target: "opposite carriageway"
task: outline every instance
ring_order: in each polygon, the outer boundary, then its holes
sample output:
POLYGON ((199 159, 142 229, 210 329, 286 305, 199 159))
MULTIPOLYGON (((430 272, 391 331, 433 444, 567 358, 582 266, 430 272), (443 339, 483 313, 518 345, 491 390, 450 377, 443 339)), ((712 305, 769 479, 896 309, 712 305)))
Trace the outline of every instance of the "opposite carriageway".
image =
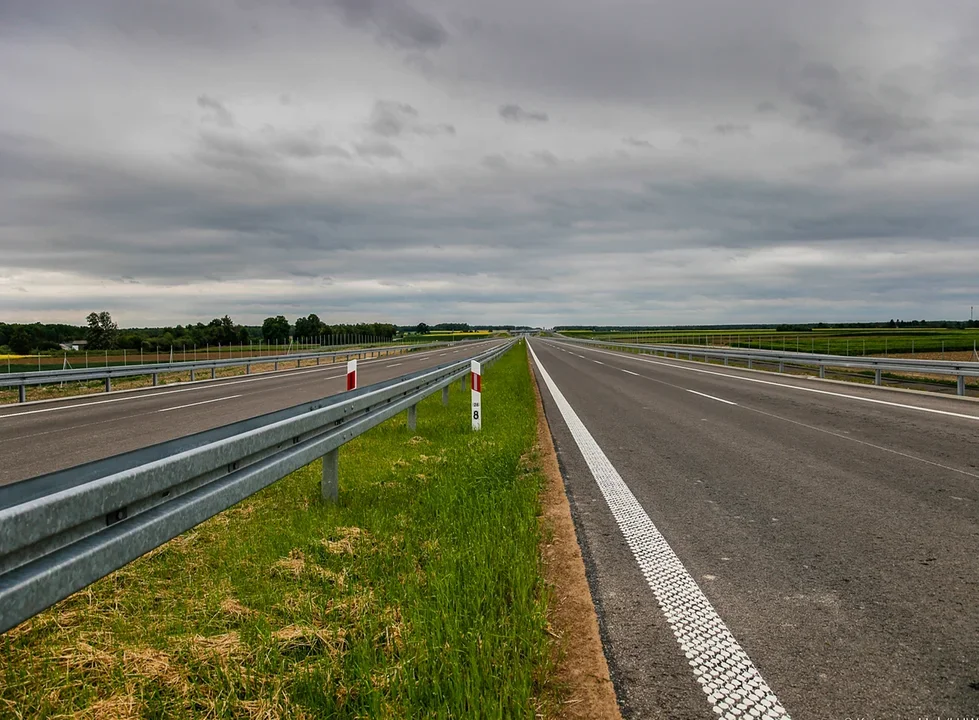
MULTIPOLYGON (((344 365, 338 364, 169 386, 13 406, 0 408, 0 485, 74 466, 263 414, 344 391, 346 386, 344 365)), ((471 357, 501 341, 483 341, 459 346, 445 347, 359 362, 361 387, 453 360, 471 357)))
MULTIPOLYGON (((305 465, 323 457, 323 496, 336 499, 336 452, 345 443, 405 409, 412 427, 417 402, 442 389, 444 402, 449 384, 459 380, 464 384, 471 371, 471 358, 458 358, 367 386, 86 464, 0 487, 0 633, 305 465)), ((513 345, 513 341, 486 343, 473 359, 488 366, 513 345)))

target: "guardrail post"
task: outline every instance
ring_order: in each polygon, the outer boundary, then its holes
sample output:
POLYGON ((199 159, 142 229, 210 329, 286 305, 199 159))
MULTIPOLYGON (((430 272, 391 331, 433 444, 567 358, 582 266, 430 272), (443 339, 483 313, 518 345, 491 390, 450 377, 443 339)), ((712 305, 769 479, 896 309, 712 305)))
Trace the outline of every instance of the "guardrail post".
POLYGON ((274 364, 274 370, 277 371, 278 369, 278 361, 275 361, 274 364))
POLYGON ((960 397, 965 395, 965 376, 959 375, 957 378, 957 393, 960 397))
POLYGON ((316 358, 316 366, 320 366, 320 358, 318 355, 316 358))
POLYGON ((338 499, 338 464, 339 448, 335 448, 322 457, 322 465, 321 493, 324 500, 328 502, 336 502, 338 499))
POLYGON ((159 385, 159 378, 158 373, 153 373, 152 376, 152 384, 154 387, 159 385))
POLYGON ((247 375, 251 374, 251 364, 246 364, 246 375, 247 375))
POLYGON ((105 392, 111 392, 111 378, 106 376, 105 381, 105 392))
POLYGON ((819 368, 819 378, 824 379, 825 377, 825 369, 826 371, 825 365, 820 365, 819 368))
POLYGON ((297 361, 297 368, 301 367, 301 359, 300 359, 298 360, 297 361))
POLYGON ((212 367, 211 370, 211 379, 215 379, 216 375, 216 368, 212 367))
POLYGON ((417 404, 409 407, 407 411, 407 425, 409 429, 413 431, 416 430, 417 422, 417 404))
POLYGON ((26 402, 26 385, 20 385, 18 389, 19 402, 22 403, 26 402))
POLYGON ((460 389, 465 392, 466 386, 466 375, 463 375, 460 379, 460 389))
POLYGON ((443 406, 448 406, 449 402, 449 387, 447 384, 442 390, 442 402, 443 406))
POLYGON ((192 368, 191 371, 190 377, 191 381, 192 382, 196 381, 196 370, 192 368))
POLYGON ((879 386, 882 384, 881 379, 882 381, 881 374, 881 369, 879 368, 875 368, 875 375, 874 384, 879 386))
POLYGON ((779 368, 778 372, 781 373, 785 372, 784 371, 784 361, 779 360, 779 368))
POLYGON ((729 365, 729 360, 728 356, 725 355, 724 358, 724 365, 727 366, 729 365))
POLYGON ((747 367, 748 369, 752 369, 753 365, 753 360, 750 358, 748 358, 747 363, 747 367))

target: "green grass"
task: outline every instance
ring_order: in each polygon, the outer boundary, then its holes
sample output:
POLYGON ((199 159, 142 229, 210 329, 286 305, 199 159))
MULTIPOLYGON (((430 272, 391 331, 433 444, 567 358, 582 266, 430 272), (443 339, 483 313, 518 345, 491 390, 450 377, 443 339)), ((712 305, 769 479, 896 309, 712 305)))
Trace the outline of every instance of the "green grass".
POLYGON ((839 355, 870 355, 955 352, 972 352, 979 339, 979 329, 917 328, 882 329, 878 328, 816 328, 809 332, 789 331, 782 332, 771 329, 718 329, 663 331, 613 332, 566 331, 561 333, 576 338, 592 338, 612 341, 649 343, 714 344, 748 348, 810 352, 839 355))
POLYGON ((403 414, 341 448, 339 505, 319 500, 319 463, 303 469, 0 637, 0 716, 16 718, 90 717, 211 718, 533 718, 552 709, 550 645, 546 617, 548 598, 540 560, 539 492, 543 482, 533 459, 536 419, 533 391, 522 344, 485 372, 483 432, 471 433, 467 393, 453 386, 449 408, 443 408, 437 395, 419 404, 417 432, 408 431, 403 414))

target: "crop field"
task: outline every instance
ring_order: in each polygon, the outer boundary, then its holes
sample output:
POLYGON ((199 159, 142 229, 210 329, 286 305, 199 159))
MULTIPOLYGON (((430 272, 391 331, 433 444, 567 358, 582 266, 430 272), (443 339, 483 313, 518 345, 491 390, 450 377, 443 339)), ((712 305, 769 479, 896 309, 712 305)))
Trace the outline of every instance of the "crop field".
POLYGON ((705 329, 623 332, 565 331, 561 333, 570 337, 599 339, 624 342, 707 345, 807 352, 838 355, 901 355, 934 359, 979 360, 976 350, 979 345, 979 329, 915 328, 815 328, 810 331, 777 331, 773 329, 705 329))
MULTIPOLYGON (((122 350, 98 351, 60 351, 38 356, 0 355, 0 372, 28 372, 42 370, 58 370, 66 367, 75 368, 140 365, 171 362, 186 362, 255 357, 268 357, 314 351, 331 352, 350 347, 380 347, 400 344, 392 342, 381 342, 352 345, 322 345, 313 344, 271 345, 199 346, 174 346, 172 353, 169 348, 156 351, 122 350)), ((433 338, 430 342, 447 338, 433 338)))
POLYGON ((417 431, 409 431, 402 414, 344 446, 340 453, 340 503, 331 506, 319 498, 319 463, 300 470, 0 637, 0 716, 14 718, 464 718, 550 718, 563 700, 553 681, 552 640, 547 615, 551 595, 542 575, 540 499, 543 478, 533 450, 536 437, 535 398, 522 345, 487 370, 483 432, 471 433, 467 394, 453 388, 447 408, 436 395, 419 404, 417 431))

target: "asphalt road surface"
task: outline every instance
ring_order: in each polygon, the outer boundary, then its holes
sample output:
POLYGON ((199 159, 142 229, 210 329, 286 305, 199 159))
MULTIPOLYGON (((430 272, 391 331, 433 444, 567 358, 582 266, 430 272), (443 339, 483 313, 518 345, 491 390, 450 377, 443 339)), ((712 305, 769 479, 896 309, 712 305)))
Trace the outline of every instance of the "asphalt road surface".
MULTIPOLYGON (((91 395, 56 401, 0 408, 0 485, 89 462, 342 392, 346 389, 345 363, 341 363, 283 371, 101 395, 91 395)), ((358 379, 360 387, 481 353, 496 344, 492 340, 459 346, 358 361, 358 379)))
POLYGON ((631 718, 785 717, 804 718, 964 718, 979 714, 979 402, 902 392, 597 350, 569 343, 533 339, 537 373, 587 565, 606 650, 624 714, 631 718))

